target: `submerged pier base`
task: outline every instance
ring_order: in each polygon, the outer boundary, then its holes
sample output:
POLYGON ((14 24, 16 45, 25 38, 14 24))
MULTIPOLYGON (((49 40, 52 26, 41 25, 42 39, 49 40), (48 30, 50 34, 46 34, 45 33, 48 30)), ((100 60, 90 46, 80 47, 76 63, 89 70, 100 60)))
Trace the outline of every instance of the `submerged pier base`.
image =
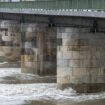
POLYGON ((86 93, 90 92, 94 92, 105 91, 105 51, 105 34, 99 33, 89 33, 90 31, 89 29, 81 28, 65 28, 61 27, 63 28, 58 28, 57 33, 57 43, 58 41, 57 50, 57 79, 58 87, 62 89, 66 88, 71 87, 80 93, 84 92, 86 93))

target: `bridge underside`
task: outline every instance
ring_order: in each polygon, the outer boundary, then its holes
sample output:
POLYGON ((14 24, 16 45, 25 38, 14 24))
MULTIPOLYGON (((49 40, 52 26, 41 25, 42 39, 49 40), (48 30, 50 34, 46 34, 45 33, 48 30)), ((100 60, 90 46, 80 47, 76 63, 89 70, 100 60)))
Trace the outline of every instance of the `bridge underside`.
POLYGON ((10 20, 17 21, 21 23, 40 23, 47 24, 49 26, 51 24, 55 27, 75 27, 79 28, 77 27, 84 28, 92 28, 94 25, 94 23, 98 25, 97 26, 100 31, 103 30, 104 30, 105 26, 104 21, 105 23, 105 19, 100 17, 96 17, 86 16, 87 17, 81 16, 68 16, 58 15, 60 16, 52 15, 46 15, 42 14, 44 15, 38 14, 40 15, 36 14, 37 15, 33 14, 29 14, 13 13, 7 13, 3 12, 5 13, 0 12, 0 19, 3 20, 10 20))

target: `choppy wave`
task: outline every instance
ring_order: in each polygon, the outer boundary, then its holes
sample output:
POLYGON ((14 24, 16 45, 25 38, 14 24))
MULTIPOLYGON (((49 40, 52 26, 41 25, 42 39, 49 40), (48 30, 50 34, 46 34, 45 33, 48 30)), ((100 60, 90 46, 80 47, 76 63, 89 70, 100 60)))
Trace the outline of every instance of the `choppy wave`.
MULTIPOLYGON (((57 88, 57 84, 47 83, 40 84, 42 83, 37 83, 35 84, 0 84, 0 105, 20 105, 26 101, 24 100, 54 100, 58 101, 69 100, 78 102, 90 100, 103 99, 105 98, 105 92, 93 94, 87 94, 89 95, 83 94, 78 95, 72 88, 70 88, 63 90, 63 91, 57 88)), ((3 70, 0 70, 0 78, 4 76, 10 75, 14 73, 15 74, 19 73, 21 72, 14 69, 11 69, 11 73, 7 72, 6 72, 5 68, 3 73, 3 70)), ((30 76, 31 78, 31 75, 30 76)))

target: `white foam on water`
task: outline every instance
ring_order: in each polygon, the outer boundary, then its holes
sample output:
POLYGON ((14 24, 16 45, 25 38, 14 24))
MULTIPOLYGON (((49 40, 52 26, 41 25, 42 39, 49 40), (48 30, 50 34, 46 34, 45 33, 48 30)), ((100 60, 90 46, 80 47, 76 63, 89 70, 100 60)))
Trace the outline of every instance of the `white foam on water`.
MULTIPOLYGON (((83 101, 99 99, 104 99, 105 97, 105 92, 93 94, 85 95, 86 94, 77 95, 75 91, 71 88, 66 89, 62 91, 63 90, 57 89, 57 84, 47 83, 35 83, 33 84, 0 84, 0 105, 21 105, 26 102, 24 101, 27 100, 51 100, 62 101, 69 100, 78 102, 83 101)), ((4 69, 4 72, 3 69, 0 69, 0 78, 4 77, 2 76, 7 76, 7 74, 10 75, 12 74, 13 76, 13 73, 16 74, 20 73, 20 69, 9 69, 10 70, 4 69), (11 70, 11 73, 9 73, 10 71, 11 70)))
MULTIPOLYGON (((28 73, 21 73, 21 68, 0 68, 0 81, 4 80, 3 79, 3 77, 7 77, 7 76, 11 77, 15 77, 16 79, 23 80, 34 80, 36 78, 42 78, 44 77, 40 77, 40 76, 28 73)), ((55 76, 52 76, 52 78, 55 78, 55 76)), ((50 76, 45 76, 46 78, 50 76)))
POLYGON ((22 73, 21 72, 21 69, 19 68, 0 68, 0 78, 13 75, 18 74, 22 73))
POLYGON ((8 63, 9 62, 0 62, 0 65, 8 63))
POLYGON ((39 76, 32 74, 27 74, 29 73, 25 74, 27 73, 21 73, 21 69, 19 68, 0 68, 0 80, 4 80, 1 78, 9 76, 10 77, 14 77, 21 80, 31 80, 36 78, 37 77, 39 76))

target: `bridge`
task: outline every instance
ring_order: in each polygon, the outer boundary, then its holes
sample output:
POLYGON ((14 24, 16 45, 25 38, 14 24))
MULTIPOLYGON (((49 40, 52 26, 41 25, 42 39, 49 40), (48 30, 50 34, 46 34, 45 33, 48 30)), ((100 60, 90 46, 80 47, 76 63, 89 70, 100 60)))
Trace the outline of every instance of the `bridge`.
MULTIPOLYGON (((7 47, 11 44, 17 48, 16 53, 17 55, 21 54, 21 64, 22 72, 39 74, 40 75, 56 75, 57 72, 57 79, 58 87, 62 89, 70 86, 77 90, 77 92, 92 92, 101 91, 105 90, 105 32, 105 0, 32 0, 34 1, 21 0, 13 1, 15 0, 3 1, 1 0, 0 5, 0 30, 1 40, 0 45, 4 46, 6 50, 4 50, 6 55, 9 55, 11 51, 7 52, 7 47), (21 52, 18 51, 21 49, 21 52)), ((15 57, 16 59, 16 54, 15 57)))

